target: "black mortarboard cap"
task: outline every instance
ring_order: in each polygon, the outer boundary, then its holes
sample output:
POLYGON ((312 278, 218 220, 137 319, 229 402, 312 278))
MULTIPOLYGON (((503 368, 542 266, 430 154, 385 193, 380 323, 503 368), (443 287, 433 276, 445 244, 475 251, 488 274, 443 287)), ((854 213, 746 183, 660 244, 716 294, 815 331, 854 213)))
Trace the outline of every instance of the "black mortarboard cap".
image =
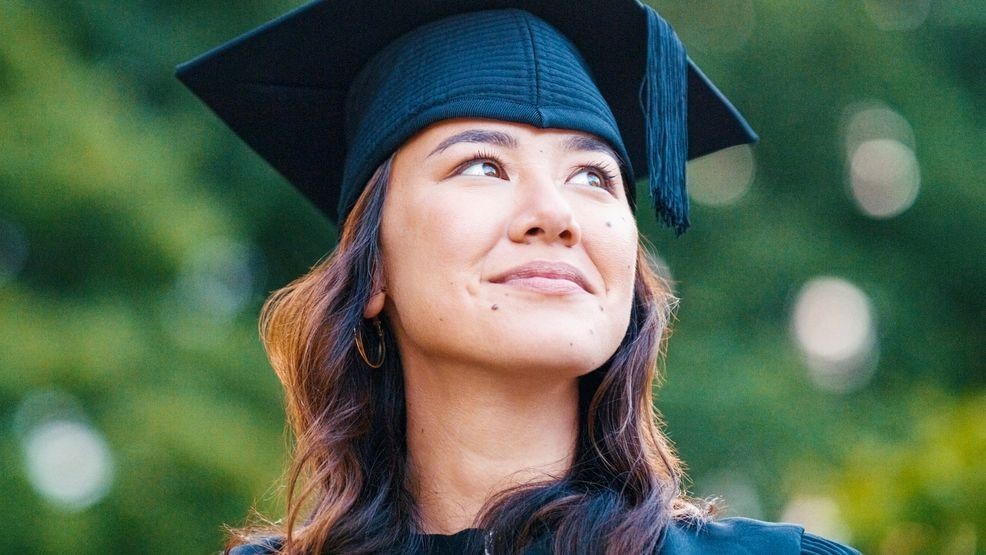
POLYGON ((337 224, 343 220, 374 169, 408 138, 431 123, 454 117, 484 117, 589 132, 607 140, 624 159, 627 176, 633 179, 633 169, 648 175, 653 203, 661 220, 681 233, 688 225, 684 170, 685 160, 758 139, 745 120, 687 56, 672 28, 650 8, 634 0, 385 0, 320 0, 306 5, 178 67, 177 76, 235 132, 337 224))

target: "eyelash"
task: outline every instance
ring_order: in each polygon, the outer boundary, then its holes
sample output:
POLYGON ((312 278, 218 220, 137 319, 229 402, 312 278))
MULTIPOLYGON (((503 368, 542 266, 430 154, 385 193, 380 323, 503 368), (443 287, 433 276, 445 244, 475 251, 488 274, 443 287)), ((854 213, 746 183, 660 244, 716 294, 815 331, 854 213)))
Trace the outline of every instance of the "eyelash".
POLYGON ((483 151, 481 150, 470 160, 463 164, 462 169, 473 163, 482 161, 495 163, 502 171, 504 167, 503 161, 494 154, 487 151, 483 151))
POLYGON ((611 165, 607 164, 598 164, 594 165, 580 165, 576 170, 576 174, 582 171, 592 171, 598 174, 601 178, 603 182, 603 188, 608 191, 615 194, 615 191, 617 175, 611 165))
MULTIPOLYGON (((583 171, 592 171, 597 173, 601 178, 604 184, 601 188, 606 190, 611 193, 615 194, 616 183, 617 175, 612 165, 604 163, 598 164, 590 164, 580 165, 576 167, 573 176, 583 171)), ((479 151, 471 158, 458 166, 455 172, 457 174, 476 162, 488 162, 497 165, 501 173, 506 165, 495 154, 485 151, 479 151)))

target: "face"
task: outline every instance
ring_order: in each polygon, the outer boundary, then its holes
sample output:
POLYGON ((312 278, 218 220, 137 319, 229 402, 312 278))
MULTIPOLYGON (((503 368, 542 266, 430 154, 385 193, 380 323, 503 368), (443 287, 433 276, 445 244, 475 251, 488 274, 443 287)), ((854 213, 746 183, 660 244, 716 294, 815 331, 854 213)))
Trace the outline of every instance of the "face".
POLYGON ((632 300, 638 236, 616 156, 604 142, 584 133, 480 119, 457 119, 437 123, 411 138, 395 155, 383 210, 381 236, 383 294, 372 297, 363 315, 371 317, 383 310, 395 334, 404 364, 452 363, 506 372, 577 376, 601 366, 617 349, 627 329, 632 300))

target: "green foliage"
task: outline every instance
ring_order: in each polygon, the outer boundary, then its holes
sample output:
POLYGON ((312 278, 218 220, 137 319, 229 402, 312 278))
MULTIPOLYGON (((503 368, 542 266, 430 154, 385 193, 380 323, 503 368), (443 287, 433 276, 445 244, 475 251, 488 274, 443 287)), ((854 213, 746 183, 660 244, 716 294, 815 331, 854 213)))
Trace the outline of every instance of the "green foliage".
MULTIPOLYGON (((752 501, 731 503, 770 520, 783 517, 792 497, 808 493, 832 498, 853 544, 872 553, 976 553, 986 544, 984 386, 986 191, 982 186, 986 9, 974 2, 934 2, 925 21, 911 30, 880 30, 872 11, 887 2, 702 1, 653 3, 675 25, 694 58, 745 113, 761 136, 751 190, 729 206, 694 205, 692 231, 675 240, 643 210, 640 224, 670 268, 682 301, 657 402, 701 495, 752 490, 752 501), (790 332, 793 307, 801 286, 819 276, 835 276, 854 284, 869 298, 875 316, 877 353, 863 386, 840 393, 817 388, 790 332), (879 102, 902 116, 912 129, 922 188, 913 206, 894 218, 872 219, 861 213, 847 194, 848 158, 843 139, 848 108, 860 102, 879 102)), ((0 193, 0 449, 4 553, 197 553, 221 548, 224 524, 240 524, 254 505, 275 518, 281 507, 274 484, 283 469, 285 447, 281 393, 256 337, 256 316, 266 293, 304 272, 333 246, 335 230, 243 145, 172 79, 174 65, 294 6, 296 2, 97 2, 4 0, 0 14, 0 193), (104 438, 113 462, 108 493, 93 505, 75 509, 41 494, 30 479, 27 449, 34 427, 54 414, 82 422, 104 438)))
POLYGON ((986 396, 982 392, 955 400, 941 398, 940 394, 918 392, 912 397, 907 416, 913 421, 913 430, 906 440, 893 443, 871 437, 848 448, 845 466, 835 481, 849 520, 853 522, 861 541, 878 548, 882 553, 972 553, 982 541, 979 536, 986 527, 986 474, 982 470, 986 457, 986 396), (928 407, 938 407, 929 415, 928 407))

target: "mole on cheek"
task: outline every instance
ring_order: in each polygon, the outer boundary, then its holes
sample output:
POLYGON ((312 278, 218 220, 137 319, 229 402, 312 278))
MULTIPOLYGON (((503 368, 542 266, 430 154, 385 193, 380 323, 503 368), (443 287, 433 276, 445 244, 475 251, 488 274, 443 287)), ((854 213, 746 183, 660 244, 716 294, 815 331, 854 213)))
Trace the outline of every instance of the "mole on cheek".
POLYGON ((612 222, 610 221, 608 221, 605 223, 606 227, 612 227, 612 222))
POLYGON ((491 310, 495 311, 499 309, 499 308, 498 304, 494 304, 491 306, 491 310))

